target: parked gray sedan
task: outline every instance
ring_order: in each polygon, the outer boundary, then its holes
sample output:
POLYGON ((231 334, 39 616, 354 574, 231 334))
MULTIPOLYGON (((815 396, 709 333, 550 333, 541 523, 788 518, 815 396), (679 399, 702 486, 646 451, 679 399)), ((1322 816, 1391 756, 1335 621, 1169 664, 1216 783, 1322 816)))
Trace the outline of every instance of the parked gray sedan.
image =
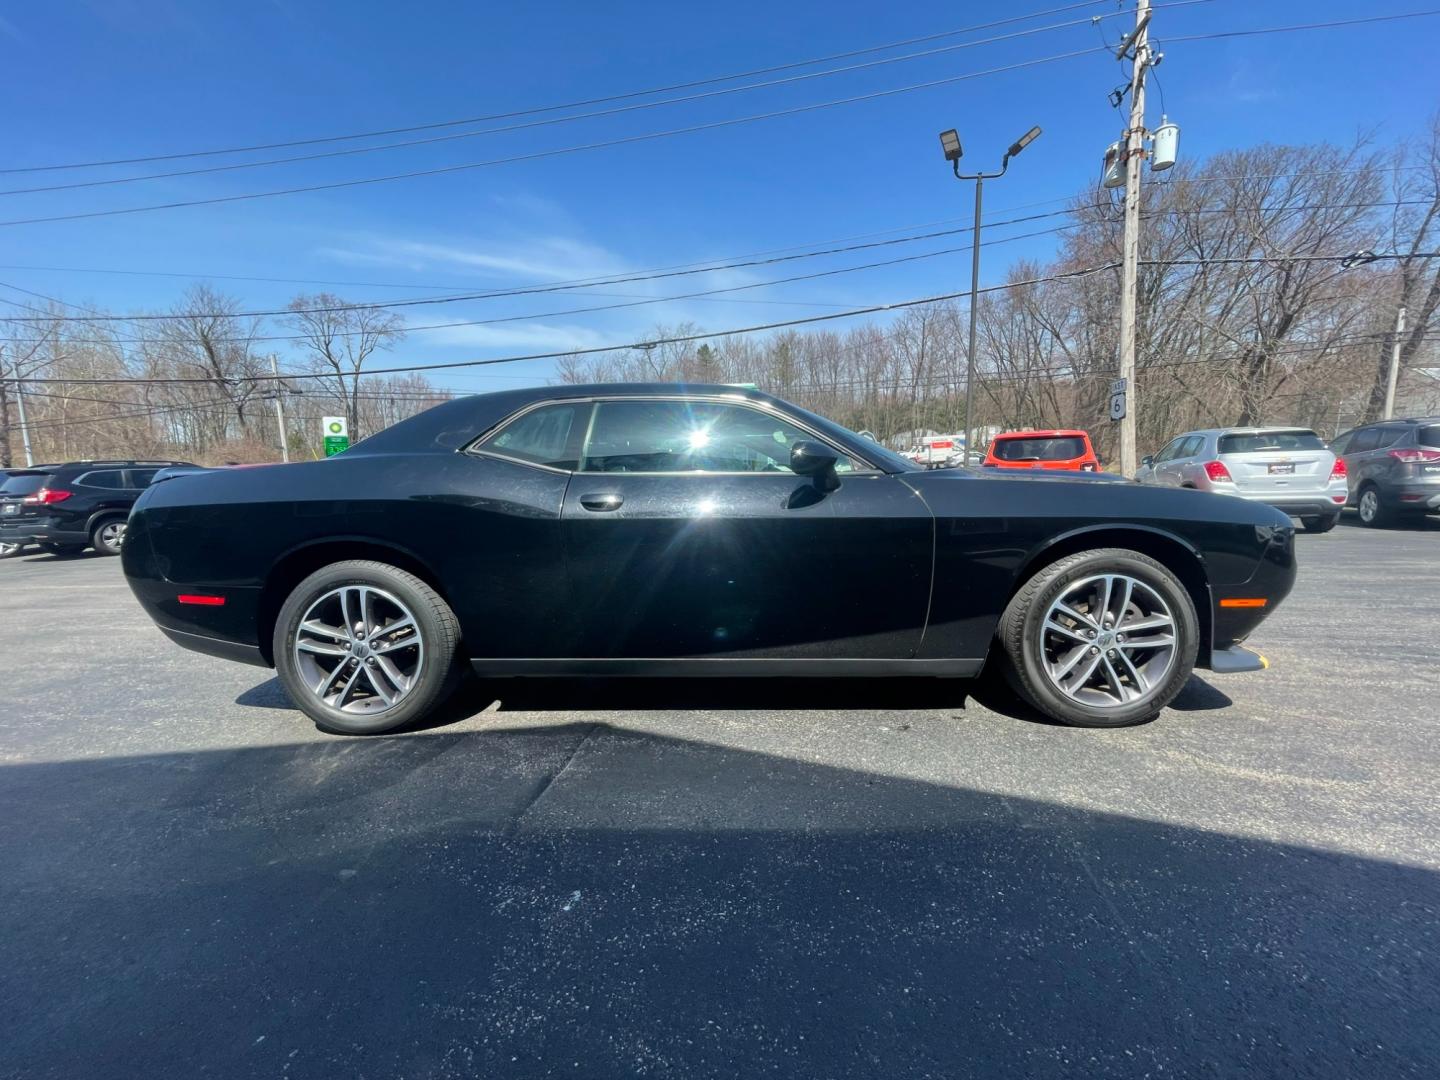
POLYGON ((1346 466, 1313 430, 1288 427, 1219 428, 1187 433, 1175 438, 1154 456, 1144 457, 1135 477, 1141 483, 1191 488, 1260 501, 1300 519, 1307 532, 1325 532, 1335 527, 1347 498, 1346 466))

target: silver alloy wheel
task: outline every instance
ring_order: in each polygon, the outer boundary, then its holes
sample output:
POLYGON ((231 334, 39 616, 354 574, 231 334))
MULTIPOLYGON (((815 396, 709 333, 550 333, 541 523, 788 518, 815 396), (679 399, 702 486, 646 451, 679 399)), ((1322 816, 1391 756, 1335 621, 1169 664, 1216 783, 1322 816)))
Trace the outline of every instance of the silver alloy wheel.
POLYGON ((9 557, 19 552, 22 546, 20 543, 0 542, 0 558, 9 557))
POLYGON ((294 645, 295 668, 310 693, 328 707, 349 713, 372 715, 394 709, 418 683, 424 660, 424 643, 415 616, 392 592, 366 585, 346 585, 327 592, 310 605, 297 627, 294 645))
POLYGON ((1087 577, 1069 586, 1051 605, 1040 627, 1040 652, 1047 678, 1060 693, 1086 706, 1102 709, 1128 707, 1152 697, 1165 683, 1175 665, 1177 653, 1177 627, 1172 612, 1157 590, 1139 579, 1123 574, 1103 574, 1087 577))
POLYGON ((1361 494, 1358 507, 1360 519, 1367 524, 1376 520, 1379 509, 1379 500, 1375 489, 1367 489, 1361 494))
POLYGON ((108 549, 117 551, 122 547, 127 523, 123 521, 112 521, 102 526, 99 532, 99 541, 108 549))

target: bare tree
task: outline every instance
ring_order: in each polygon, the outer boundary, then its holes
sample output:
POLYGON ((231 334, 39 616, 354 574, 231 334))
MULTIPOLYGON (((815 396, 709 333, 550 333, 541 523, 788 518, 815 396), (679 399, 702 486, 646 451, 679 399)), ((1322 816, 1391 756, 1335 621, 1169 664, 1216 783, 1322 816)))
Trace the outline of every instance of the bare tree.
POLYGON ((299 346, 309 354, 314 370, 326 373, 337 396, 343 401, 352 441, 363 437, 359 404, 362 369, 367 358, 376 351, 393 347, 404 335, 404 320, 383 308, 366 305, 353 305, 331 294, 320 293, 312 296, 298 296, 291 302, 285 323, 299 334, 299 346))

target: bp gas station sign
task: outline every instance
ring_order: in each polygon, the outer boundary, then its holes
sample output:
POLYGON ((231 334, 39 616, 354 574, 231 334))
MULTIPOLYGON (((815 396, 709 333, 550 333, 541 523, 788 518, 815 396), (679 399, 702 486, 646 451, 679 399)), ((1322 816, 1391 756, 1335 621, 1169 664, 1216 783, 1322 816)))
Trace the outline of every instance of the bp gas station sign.
POLYGON ((348 424, 346 417, 323 417, 322 421, 324 453, 326 457, 333 456, 347 449, 349 445, 348 424))

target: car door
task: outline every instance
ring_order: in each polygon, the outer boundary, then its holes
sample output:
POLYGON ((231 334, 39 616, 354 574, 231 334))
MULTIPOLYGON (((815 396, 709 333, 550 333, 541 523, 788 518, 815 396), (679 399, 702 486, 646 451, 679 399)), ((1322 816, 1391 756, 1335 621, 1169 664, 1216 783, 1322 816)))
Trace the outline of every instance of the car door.
POLYGON ((1348 484, 1352 500, 1357 497, 1361 488, 1367 480, 1372 480, 1376 465, 1376 449, 1381 439, 1381 429, 1373 426, 1358 429, 1349 436, 1343 448, 1343 457, 1346 463, 1348 484))
POLYGON ((1175 440, 1166 448, 1164 461, 1158 463, 1157 476, 1158 482, 1167 486, 1179 486, 1184 478, 1181 468, 1187 447, 1195 440, 1193 436, 1181 436, 1175 440))
POLYGON ((603 659, 904 659, 914 654, 923 632, 932 574, 933 520, 923 501, 897 479, 842 453, 836 490, 828 491, 788 467, 791 444, 818 436, 801 423, 761 403, 708 398, 654 397, 597 400, 579 467, 568 485, 563 515, 575 657, 603 659))
POLYGON ((1159 472, 1162 465, 1169 459, 1182 441, 1182 437, 1173 440, 1153 456, 1148 465, 1142 464, 1137 468, 1135 478, 1140 483, 1156 484, 1161 483, 1159 472))

